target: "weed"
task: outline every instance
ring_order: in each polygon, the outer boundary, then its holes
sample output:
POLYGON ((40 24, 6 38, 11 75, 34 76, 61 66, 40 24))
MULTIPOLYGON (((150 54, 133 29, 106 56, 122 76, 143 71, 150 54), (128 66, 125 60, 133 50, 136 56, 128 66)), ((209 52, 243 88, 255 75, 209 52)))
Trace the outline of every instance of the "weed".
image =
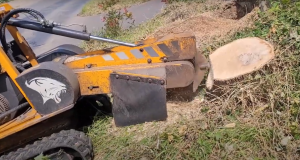
POLYGON ((147 1, 149 0, 90 0, 82 9, 81 13, 78 15, 83 16, 85 16, 96 15, 107 11, 111 9, 113 9, 117 10, 122 8, 132 6, 130 5, 142 3, 147 1))
POLYGON ((11 1, 12 0, 0 0, 0 3, 3 3, 11 1))
POLYGON ((33 159, 35 160, 50 160, 50 159, 42 154, 38 155, 38 156, 33 159))
POLYGON ((101 9, 102 6, 103 10, 106 10, 119 2, 121 1, 119 0, 104 0, 103 2, 98 4, 98 5, 101 9))
MULTIPOLYGON (((117 27, 117 34, 109 34, 112 32, 108 31, 106 34, 105 29, 102 29, 99 34, 102 36, 105 35, 110 38, 119 40, 121 41, 130 42, 132 43, 138 40, 142 40, 143 39, 148 35, 154 31, 160 26, 163 24, 163 19, 158 17, 159 18, 153 19, 151 20, 135 27, 134 27, 127 29, 121 29, 117 27)), ((96 41, 92 41, 88 42, 84 42, 81 47, 85 50, 87 51, 91 51, 105 48, 115 46, 114 44, 96 41)), ((107 29, 110 30, 112 29, 107 29)))
POLYGON ((120 35, 122 31, 122 26, 123 20, 128 20, 128 19, 132 20, 131 25, 132 26, 134 22, 132 19, 132 13, 128 12, 129 11, 125 8, 124 7, 124 12, 122 12, 119 10, 111 9, 109 10, 107 15, 103 17, 104 27, 101 32, 100 31, 101 36, 105 37, 110 38, 116 37, 120 35))
POLYGON ((0 3, 6 3, 12 0, 0 0, 0 3))
POLYGON ((172 3, 185 2, 183 3, 193 2, 197 2, 204 3, 207 1, 205 0, 163 0, 164 2, 172 4, 172 3))

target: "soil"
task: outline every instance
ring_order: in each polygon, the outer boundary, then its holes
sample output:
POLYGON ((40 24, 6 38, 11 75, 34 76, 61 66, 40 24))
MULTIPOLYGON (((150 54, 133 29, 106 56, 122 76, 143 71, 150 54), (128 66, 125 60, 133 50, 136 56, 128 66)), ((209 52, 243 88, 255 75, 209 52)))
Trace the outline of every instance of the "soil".
POLYGON ((212 40, 216 40, 223 37, 242 29, 249 27, 253 24, 253 19, 257 14, 258 8, 256 8, 246 15, 246 13, 243 8, 242 8, 236 3, 230 2, 226 2, 221 5, 221 9, 213 12, 206 12, 198 16, 190 18, 186 20, 182 21, 176 21, 169 24, 160 28, 154 33, 148 37, 153 37, 164 36, 170 33, 192 32, 195 34, 197 41, 197 47, 201 49, 202 45, 200 44, 209 44, 212 40))

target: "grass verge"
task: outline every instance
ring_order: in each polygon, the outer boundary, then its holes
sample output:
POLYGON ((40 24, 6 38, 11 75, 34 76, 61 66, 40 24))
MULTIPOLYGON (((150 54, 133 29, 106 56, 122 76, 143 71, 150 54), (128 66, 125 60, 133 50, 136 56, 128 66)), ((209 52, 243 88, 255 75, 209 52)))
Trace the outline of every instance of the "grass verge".
MULTIPOLYGON (((170 24, 174 22, 179 22, 196 16, 204 12, 209 11, 215 10, 219 4, 219 0, 214 1, 212 0, 207 0, 211 2, 207 4, 203 3, 205 2, 192 0, 188 2, 173 2, 169 5, 159 14, 154 18, 146 22, 136 26, 132 26, 128 29, 124 30, 118 30, 117 36, 107 37, 114 39, 126 42, 133 43, 136 41, 142 40, 151 36, 160 29, 163 29, 170 24)), ((93 40, 88 42, 84 42, 81 46, 85 51, 90 51, 97 50, 109 47, 113 47, 114 45, 110 43, 105 43, 93 40)), ((104 29, 103 30, 96 34, 102 34, 104 29)))
POLYGON ((82 16, 87 16, 96 15, 104 12, 111 8, 116 9, 120 9, 126 7, 133 6, 131 5, 142 3, 150 0, 90 0, 90 1, 86 3, 79 15, 82 16))
POLYGON ((0 0, 0 3, 6 3, 12 1, 10 0, 0 0))
MULTIPOLYGON (((122 128, 115 128, 111 118, 102 118, 96 121, 89 129, 88 133, 94 141, 97 158, 102 159, 225 159, 245 159, 249 160, 268 159, 299 159, 300 143, 300 128, 299 124, 300 102, 300 80, 299 56, 300 52, 300 30, 299 26, 300 2, 279 2, 275 1, 267 12, 259 12, 253 26, 242 30, 238 30, 229 36, 212 38, 209 42, 202 45, 200 49, 206 56, 217 48, 236 39, 253 36, 262 38, 270 42, 275 46, 276 58, 268 65, 259 71, 236 80, 230 81, 223 84, 215 85, 212 91, 201 90, 206 98, 196 97, 193 102, 168 105, 169 119, 165 122, 154 122, 122 128)), ((158 27, 163 27, 169 19, 163 16, 170 17, 175 12, 166 12, 158 17, 156 25, 144 25, 129 30, 114 38, 131 42, 145 37, 150 33, 156 31, 158 27)), ((93 42, 94 47, 87 47, 87 51, 105 44, 93 42)))
MULTIPOLYGON (((151 33, 156 29, 163 24, 163 19, 158 17, 157 19, 153 19, 140 25, 137 27, 130 29, 121 31, 118 36, 114 37, 111 37, 114 39, 126 42, 131 42, 131 43, 137 40, 144 39, 146 36, 147 35, 151 33)), ((90 51, 97 50, 109 47, 115 46, 114 44, 101 42, 92 40, 93 41, 87 42, 83 42, 82 46, 81 47, 86 51, 90 51)))
MULTIPOLYGON (((136 134, 140 134, 142 126, 124 128, 115 130, 111 128, 111 119, 108 119, 97 121, 94 125, 92 130, 95 132, 90 132, 90 135, 96 143, 96 151, 98 159, 108 159, 112 158, 117 159, 242 159, 253 158, 251 159, 265 158, 270 159, 275 158, 272 153, 267 150, 273 151, 265 142, 271 142, 273 137, 273 132, 271 128, 258 128, 250 125, 240 124, 233 128, 223 128, 212 125, 206 123, 206 120, 193 121, 183 120, 173 125, 167 127, 163 132, 137 140, 136 134)), ((159 124, 157 124, 155 129, 159 130, 159 124)))

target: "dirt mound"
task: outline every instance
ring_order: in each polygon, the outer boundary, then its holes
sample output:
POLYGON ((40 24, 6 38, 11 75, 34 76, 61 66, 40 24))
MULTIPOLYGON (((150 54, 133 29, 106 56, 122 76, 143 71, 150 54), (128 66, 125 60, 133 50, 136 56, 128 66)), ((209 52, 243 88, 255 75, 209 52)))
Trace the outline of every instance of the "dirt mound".
POLYGON ((231 33, 251 26, 256 14, 258 9, 254 9, 251 13, 247 14, 240 18, 242 14, 246 14, 243 11, 241 14, 239 7, 236 3, 230 2, 226 2, 228 3, 224 3, 220 9, 213 12, 206 12, 198 16, 189 18, 183 21, 176 21, 169 24, 158 29, 156 32, 148 37, 153 37, 164 36, 170 33, 192 32, 195 34, 197 41, 197 47, 201 47, 201 44, 206 43, 206 44, 213 40, 217 38, 221 38, 226 35, 227 36, 231 33))

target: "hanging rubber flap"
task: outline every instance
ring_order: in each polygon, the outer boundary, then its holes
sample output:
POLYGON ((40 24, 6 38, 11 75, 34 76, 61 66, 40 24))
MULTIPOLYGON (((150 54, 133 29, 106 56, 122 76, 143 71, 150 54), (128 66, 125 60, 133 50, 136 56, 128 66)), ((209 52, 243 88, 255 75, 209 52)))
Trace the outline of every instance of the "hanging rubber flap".
POLYGON ((112 95, 113 93, 113 113, 114 119, 116 126, 126 126, 138 124, 146 122, 155 121, 161 121, 166 120, 167 116, 166 101, 166 88, 165 81, 159 78, 147 77, 148 78, 132 75, 134 74, 122 74, 114 73, 110 75, 112 95))

